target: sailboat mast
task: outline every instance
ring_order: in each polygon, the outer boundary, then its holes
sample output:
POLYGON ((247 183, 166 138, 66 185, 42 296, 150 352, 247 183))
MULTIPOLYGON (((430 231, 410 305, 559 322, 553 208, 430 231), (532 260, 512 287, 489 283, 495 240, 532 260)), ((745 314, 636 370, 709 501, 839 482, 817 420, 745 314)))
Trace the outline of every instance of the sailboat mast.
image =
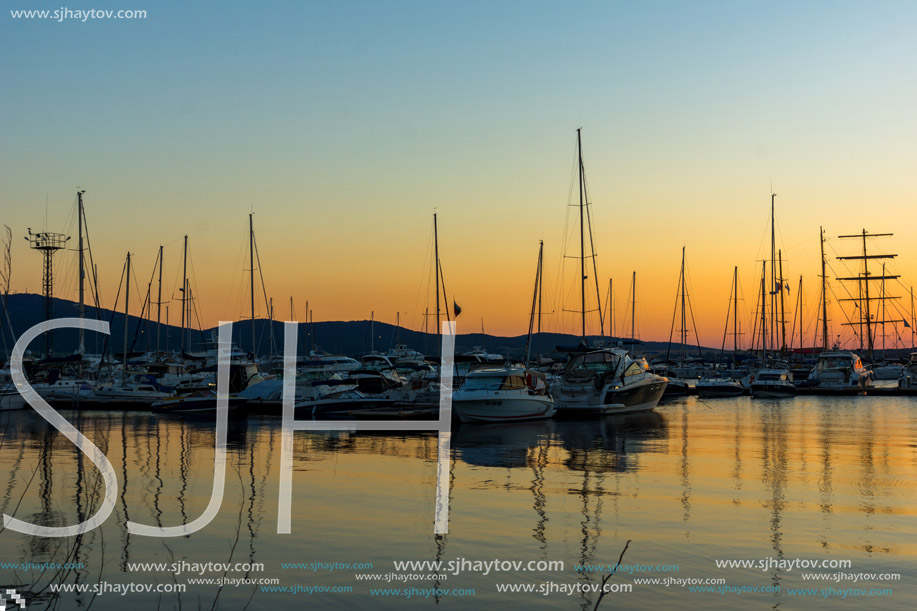
POLYGON ((128 364, 128 357, 127 353, 128 341, 128 322, 129 300, 130 275, 131 267, 131 256, 129 251, 127 257, 125 283, 125 301, 124 324, 123 355, 122 386, 126 383, 126 379, 128 364))
POLYGON ((159 251, 158 289, 157 306, 157 321, 156 344, 157 354, 160 350, 160 341, 161 321, 162 299, 161 301, 162 289, 162 277, 163 255, 163 246, 160 244, 159 251))
POLYGON ((681 282, 681 328, 680 332, 681 352, 681 366, 684 367, 686 359, 686 340, 687 336, 686 323, 685 300, 685 246, 683 246, 680 276, 681 282))
POLYGON ((804 348, 803 331, 803 302, 802 283, 803 279, 801 274, 800 276, 798 289, 799 313, 798 317, 799 321, 799 337, 800 345, 799 343, 800 354, 802 355, 802 349, 804 348))
POLYGON ((771 201, 771 281, 770 285, 771 303, 771 323, 770 336, 771 340, 770 344, 773 351, 776 351, 776 339, 777 307, 776 294, 777 286, 776 253, 775 228, 775 200, 776 194, 772 192, 771 201))
MULTIPOLYGON (((542 257, 543 241, 540 241, 539 256, 538 283, 538 293, 537 328, 537 341, 540 342, 541 326, 542 308, 543 282, 543 259, 542 257)), ((540 354, 540 343, 538 353, 540 354)))
POLYGON ((826 284, 827 280, 826 273, 826 262, 824 252, 824 230, 820 226, 820 237, 822 280, 821 294, 822 310, 822 350, 826 352, 828 344, 827 333, 828 335, 826 295, 826 284))
POLYGON ((886 318, 886 306, 885 301, 886 297, 885 286, 885 269, 886 265, 883 261, 882 268, 881 289, 882 327, 882 360, 886 360, 886 344, 885 340, 886 336, 885 330, 886 318))
POLYGON ((609 338, 613 340, 615 331, 614 326, 614 313, 613 290, 613 279, 609 277, 609 338))
POLYGON ((538 296, 540 280, 542 256, 543 244, 540 240, 538 260, 536 268, 536 276, 533 291, 533 295, 527 339, 526 344, 526 353, 525 366, 528 367, 531 359, 532 335, 535 321, 536 311, 536 307, 540 307, 540 303, 538 296))
POLYGON ((767 349, 767 333, 766 290, 766 260, 762 264, 761 291, 761 331, 763 363, 766 367, 767 349))
POLYGON ((188 236, 184 235, 183 260, 183 275, 182 298, 181 331, 181 342, 180 342, 182 357, 184 357, 185 349, 185 341, 186 337, 185 328, 186 323, 185 318, 186 313, 187 293, 188 284, 187 277, 187 260, 188 236))
POLYGON ((914 327, 917 326, 917 320, 914 320, 914 287, 911 287, 911 352, 915 351, 914 350, 914 327))
POLYGON ((577 128, 577 135, 578 160, 579 176, 579 205, 580 227, 580 248, 581 254, 580 258, 581 268, 580 280, 581 288, 581 315, 582 337, 584 344, 586 340, 586 318, 585 295, 585 281, 586 277, 585 270, 584 239, 584 196, 583 173, 583 167, 581 145, 581 128, 577 128))
MULTIPOLYGON (((83 195, 86 190, 78 190, 78 243, 79 277, 79 318, 84 319, 84 287, 85 271, 84 252, 83 229, 83 195)), ((79 342, 78 353, 82 355, 84 351, 84 329, 81 327, 79 331, 79 342)))
POLYGON ((269 298, 269 332, 270 354, 272 359, 276 354, 274 342, 273 323, 274 319, 273 314, 273 298, 269 298))
POLYGON ((250 292, 250 310, 251 314, 250 318, 251 324, 251 350, 254 358, 256 350, 255 345, 255 305, 254 254, 253 212, 249 216, 250 234, 250 292))
POLYGON ((874 358, 873 351, 873 338, 871 326, 869 287, 868 259, 866 241, 867 232, 864 227, 862 231, 864 280, 865 292, 865 317, 868 342, 869 361, 873 362, 874 358))
POLYGON ((733 296, 733 316, 734 338, 734 366, 737 362, 738 351, 737 342, 738 333, 737 316, 737 266, 734 266, 733 296))
POLYGON ((374 351, 374 311, 371 311, 371 323, 370 327, 371 335, 371 347, 370 352, 373 353, 374 351))
POLYGON ((436 301, 436 331, 437 335, 441 335, 440 322, 440 292, 439 277, 440 271, 438 249, 438 237, 437 214, 434 212, 434 248, 435 258, 434 265, 435 269, 436 301))
POLYGON ((635 304, 636 282, 636 271, 632 271, 632 286, 631 323, 631 338, 632 348, 635 341, 635 304))
POLYGON ((780 313, 781 335, 781 352, 785 355, 787 351, 786 342, 785 322, 786 323, 784 295, 784 282, 782 268, 782 250, 778 250, 779 276, 779 284, 778 284, 780 295, 780 313))

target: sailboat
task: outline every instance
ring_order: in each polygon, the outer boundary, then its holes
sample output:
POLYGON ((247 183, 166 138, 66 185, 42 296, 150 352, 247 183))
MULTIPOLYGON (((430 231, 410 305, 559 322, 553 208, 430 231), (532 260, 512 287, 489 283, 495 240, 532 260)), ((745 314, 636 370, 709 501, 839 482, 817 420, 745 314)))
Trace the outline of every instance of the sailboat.
MULTIPOLYGON (((462 422, 511 422, 549 418, 555 414, 555 403, 548 391, 547 377, 542 373, 521 367, 497 366, 469 371, 461 387, 455 391, 452 400, 455 413, 462 422)), ((532 331, 536 315, 543 259, 543 241, 539 246, 538 265, 526 346, 526 368, 531 359, 532 331)))
POLYGON ((128 334, 130 293, 131 265, 131 255, 128 251, 124 272, 125 296, 123 340, 123 358, 120 383, 99 384, 93 391, 95 399, 102 403, 150 405, 154 402, 174 395, 174 390, 159 385, 152 376, 143 374, 137 375, 129 375, 129 369, 128 334))
POLYGON ((750 378, 750 394, 755 397, 774 398, 793 396, 797 393, 792 374, 784 360, 778 358, 786 355, 785 326, 785 317, 783 307, 784 280, 782 276, 782 251, 779 256, 776 246, 775 211, 776 193, 772 193, 770 226, 771 232, 770 276, 767 272, 767 260, 762 261, 760 316, 761 354, 761 366, 750 378), (768 311, 770 315, 770 328, 768 328, 768 311), (770 308, 768 309, 767 300, 770 296, 770 308), (781 329, 778 334, 778 323, 781 329))
POLYGON ((699 397, 703 398, 724 397, 732 397, 744 394, 746 389, 736 378, 741 378, 745 376, 745 372, 738 369, 738 322, 737 317, 738 295, 738 270, 737 265, 734 269, 731 299, 732 307, 727 312, 727 323, 723 341, 723 350, 725 350, 730 311, 732 312, 733 332, 733 349, 732 370, 717 371, 716 375, 703 377, 695 385, 699 397), (730 377, 727 373, 731 373, 734 377, 730 377))
POLYGON ((645 359, 633 357, 626 349, 591 348, 586 344, 585 251, 585 227, 584 214, 587 203, 581 141, 581 130, 577 129, 577 142, 579 177, 580 254, 581 310, 582 338, 579 347, 568 349, 558 348, 569 353, 570 358, 561 379, 550 388, 554 397, 558 414, 614 414, 653 410, 666 389, 668 379, 653 373, 645 359))

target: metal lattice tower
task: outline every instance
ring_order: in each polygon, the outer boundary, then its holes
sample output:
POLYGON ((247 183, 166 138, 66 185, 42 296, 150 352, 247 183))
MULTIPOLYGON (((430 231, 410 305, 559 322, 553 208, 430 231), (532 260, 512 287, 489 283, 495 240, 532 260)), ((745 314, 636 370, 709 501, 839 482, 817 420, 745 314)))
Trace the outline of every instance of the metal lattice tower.
MULTIPOLYGON (((29 228, 29 234, 26 238, 30 243, 31 248, 42 252, 43 258, 43 278, 42 285, 44 300, 44 312, 46 321, 51 320, 53 307, 53 256, 59 250, 63 249, 70 238, 64 234, 47 232, 33 233, 29 228)), ((46 341, 46 356, 51 358, 52 350, 52 335, 48 331, 45 335, 46 341)))

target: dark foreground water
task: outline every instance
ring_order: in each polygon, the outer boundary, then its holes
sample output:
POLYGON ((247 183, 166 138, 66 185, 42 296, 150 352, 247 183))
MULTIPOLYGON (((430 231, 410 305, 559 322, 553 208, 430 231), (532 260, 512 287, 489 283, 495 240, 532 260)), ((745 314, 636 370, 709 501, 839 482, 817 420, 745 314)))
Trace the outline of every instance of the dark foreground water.
MULTIPOLYGON (((276 534, 280 441, 278 418, 231 416, 225 498, 217 518, 199 533, 165 540, 127 534, 126 520, 169 527, 195 519, 206 507, 212 487, 214 428, 207 420, 166 418, 145 413, 63 413, 103 450, 116 469, 119 485, 116 510, 102 527, 80 537, 46 539, 0 530, 0 587, 24 594, 30 608, 109 609, 455 608, 594 609, 598 588, 629 539, 631 543, 599 609, 733 609, 739 607, 786 609, 917 609, 917 442, 917 401, 909 398, 806 397, 777 401, 744 398, 703 402, 690 398, 660 406, 654 413, 592 421, 462 426, 453 432, 449 535, 433 536, 437 439, 435 434, 295 433, 291 535, 276 534), (396 568, 394 561, 443 561, 440 578, 428 565, 396 568), (746 568, 721 565, 730 560, 750 561, 746 568), (825 566, 804 568, 811 560, 825 566)), ((101 491, 96 470, 74 446, 30 411, 0 413, 0 502, 4 513, 45 525, 69 525, 92 512, 101 491)))

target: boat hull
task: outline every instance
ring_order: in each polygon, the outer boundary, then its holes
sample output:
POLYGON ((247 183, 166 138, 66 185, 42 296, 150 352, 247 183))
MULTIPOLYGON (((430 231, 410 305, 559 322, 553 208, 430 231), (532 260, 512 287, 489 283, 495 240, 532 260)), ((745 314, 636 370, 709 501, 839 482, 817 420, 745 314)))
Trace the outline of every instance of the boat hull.
POLYGON ((28 407, 28 405, 22 395, 17 391, 10 392, 3 392, 0 396, 0 411, 11 411, 24 409, 28 407))
MULTIPOLYGON (((159 401, 151 405, 151 410, 156 413, 167 414, 195 414, 216 413, 217 407, 217 399, 214 397, 206 397, 208 398, 175 399, 159 401)), ((230 410, 240 409, 246 402, 246 400, 235 397, 229 397, 226 407, 230 410)))
POLYGON ((738 384, 730 384, 726 383, 720 384, 708 384, 698 383, 696 386, 697 395, 701 398, 719 398, 736 397, 745 394, 745 388, 738 384))
POLYGON ((667 378, 657 378, 652 380, 642 381, 624 387, 603 389, 602 393, 587 393, 564 396, 561 392, 555 395, 558 415, 589 415, 622 414, 653 410, 663 395, 668 382, 667 378))
POLYGON ((795 387, 789 386, 767 385, 752 384, 750 392, 753 397, 762 398, 783 398, 796 396, 797 392, 795 387))
POLYGON ((555 412, 554 400, 547 396, 511 397, 490 397, 470 397, 466 399, 454 397, 452 403, 453 410, 462 422, 507 422, 550 418, 555 412))

